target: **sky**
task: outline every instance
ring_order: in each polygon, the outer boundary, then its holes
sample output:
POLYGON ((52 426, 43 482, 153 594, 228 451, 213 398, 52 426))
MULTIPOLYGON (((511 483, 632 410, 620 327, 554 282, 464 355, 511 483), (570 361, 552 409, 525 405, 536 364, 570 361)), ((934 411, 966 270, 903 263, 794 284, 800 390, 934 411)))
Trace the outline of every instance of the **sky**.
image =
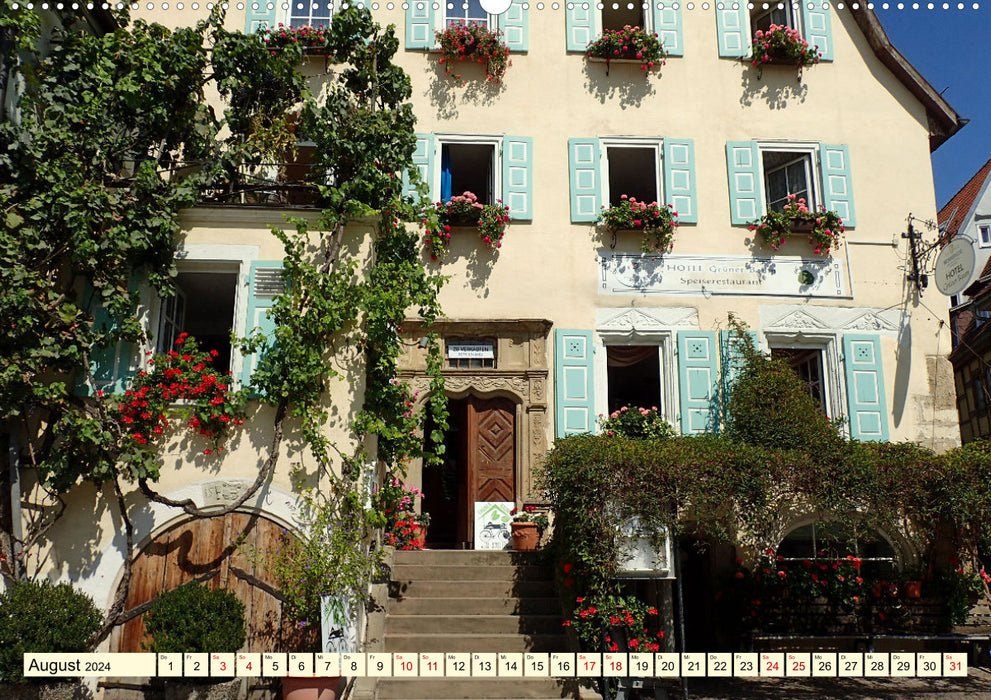
POLYGON ((949 3, 951 9, 942 10, 943 0, 933 0, 936 9, 929 10, 929 0, 918 0, 919 9, 912 9, 913 0, 908 0, 900 11, 893 2, 886 11, 880 3, 875 3, 874 9, 892 43, 962 117, 971 121, 932 154, 937 207, 942 207, 974 174, 991 156, 991 54, 987 51, 991 43, 991 0, 983 0, 983 5, 974 10, 974 0, 964 2, 965 9, 958 9, 958 0, 949 3))

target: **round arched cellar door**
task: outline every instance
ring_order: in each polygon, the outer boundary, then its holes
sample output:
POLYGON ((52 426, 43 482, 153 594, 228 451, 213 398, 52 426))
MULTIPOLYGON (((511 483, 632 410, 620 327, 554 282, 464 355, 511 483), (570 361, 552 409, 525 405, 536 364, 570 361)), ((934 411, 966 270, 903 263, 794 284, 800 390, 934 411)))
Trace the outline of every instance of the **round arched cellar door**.
MULTIPOLYGON (((298 633, 292 625, 284 623, 281 602, 273 593, 276 589, 274 582, 263 566, 254 564, 246 554, 232 544, 244 533, 246 544, 266 552, 282 538, 282 526, 258 514, 233 513, 222 517, 188 520, 157 536, 143 548, 136 558, 125 610, 131 610, 152 600, 161 592, 173 589, 187 582, 207 576, 205 583, 212 588, 223 588, 233 591, 246 607, 247 635, 245 650, 249 652, 275 652, 297 647, 298 640, 289 641, 287 637, 298 633)), ((149 643, 142 614, 113 630, 109 648, 121 652, 143 652, 142 642, 149 643)))

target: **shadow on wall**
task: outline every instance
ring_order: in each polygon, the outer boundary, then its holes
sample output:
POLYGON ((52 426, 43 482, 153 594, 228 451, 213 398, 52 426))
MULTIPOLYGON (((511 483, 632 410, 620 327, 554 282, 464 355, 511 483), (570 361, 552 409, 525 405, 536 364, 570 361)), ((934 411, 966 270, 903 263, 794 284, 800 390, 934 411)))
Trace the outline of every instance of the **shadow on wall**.
POLYGON ((656 68, 648 71, 643 71, 637 63, 616 63, 592 62, 586 59, 584 64, 585 80, 585 89, 602 104, 618 102, 623 109, 640 107, 645 99, 657 94, 656 81, 660 79, 660 70, 656 68))
POLYGON ((896 366, 892 396, 891 412, 894 426, 898 427, 902 420, 907 399, 911 370, 912 346, 912 331, 908 316, 903 314, 902 323, 897 340, 896 355, 896 366))
MULTIPOLYGON (((425 58, 432 63, 432 74, 427 94, 431 103, 435 107, 438 119, 451 119, 459 117, 458 105, 459 101, 472 106, 487 106, 493 104, 504 88, 503 82, 497 83, 485 80, 485 65, 466 61, 456 63, 452 68, 452 75, 446 75, 445 66, 439 63, 440 54, 431 53, 425 58), (457 73, 463 75, 461 80, 454 77, 457 73)), ((502 80, 513 79, 511 66, 502 80)))
POLYGON ((808 93, 808 84, 802 80, 808 71, 816 69, 807 67, 803 71, 793 65, 769 65, 754 67, 746 61, 741 61, 741 85, 743 90, 740 100, 741 106, 750 107, 757 101, 764 101, 771 110, 785 109, 790 101, 804 102, 808 93))

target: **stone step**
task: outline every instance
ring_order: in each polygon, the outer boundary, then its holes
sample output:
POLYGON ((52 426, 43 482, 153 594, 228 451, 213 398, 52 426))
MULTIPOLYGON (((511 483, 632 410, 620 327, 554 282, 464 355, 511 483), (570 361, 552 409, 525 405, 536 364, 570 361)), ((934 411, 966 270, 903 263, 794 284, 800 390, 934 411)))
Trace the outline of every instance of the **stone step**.
POLYGON ((560 634, 562 630, 562 619, 560 615, 529 615, 525 616, 509 615, 411 615, 390 617, 388 621, 388 634, 434 634, 443 635, 453 630, 463 635, 478 634, 522 634, 526 635, 539 634, 560 634))
POLYGON ((393 566, 391 578, 395 581, 420 580, 480 580, 503 581, 552 581, 553 573, 548 567, 534 566, 514 566, 510 564, 500 565, 465 565, 453 564, 447 565, 425 564, 398 564, 393 566))
POLYGON ((514 565, 542 565, 546 557, 540 552, 521 552, 510 550, 432 550, 427 549, 410 551, 397 550, 394 555, 394 564, 399 565, 446 565, 479 566, 495 565, 499 566, 514 565))
POLYGON ((433 598, 409 597, 402 600, 391 599, 388 612, 390 616, 425 615, 473 615, 525 614, 560 615, 560 603, 557 597, 512 598, 508 597, 483 598, 461 597, 433 598))
POLYGON ((533 679, 519 678, 447 678, 380 679, 377 686, 377 697, 381 700, 403 700, 469 698, 480 700, 495 698, 508 699, 556 699, 568 696, 567 687, 562 680, 547 678, 533 679))
POLYGON ((406 581, 391 581, 390 586, 390 596, 394 598, 410 597, 427 598, 497 598, 501 597, 518 598, 527 598, 532 597, 547 598, 556 596, 553 581, 521 581, 433 580, 408 580, 406 581))
POLYGON ((392 634, 390 619, 387 633, 384 638, 385 652, 524 652, 528 651, 543 652, 568 652, 567 638, 562 634, 462 634, 458 633, 428 634, 417 633, 405 634, 392 634))

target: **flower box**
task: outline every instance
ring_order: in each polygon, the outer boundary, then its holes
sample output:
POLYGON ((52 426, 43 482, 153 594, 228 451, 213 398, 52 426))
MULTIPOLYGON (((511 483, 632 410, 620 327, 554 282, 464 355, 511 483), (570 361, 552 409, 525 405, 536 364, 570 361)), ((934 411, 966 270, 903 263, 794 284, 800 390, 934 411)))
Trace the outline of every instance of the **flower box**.
POLYGON ((809 209, 804 200, 788 194, 788 203, 782 211, 771 211, 761 218, 750 223, 749 227, 764 244, 769 246, 775 251, 793 235, 807 235, 815 255, 829 255, 833 246, 838 244, 842 234, 845 230, 842 219, 834 212, 821 207, 816 211, 809 209))
POLYGON ((665 253, 671 251, 675 231, 678 227, 677 214, 670 205, 660 205, 656 202, 649 203, 639 202, 634 198, 629 198, 624 193, 618 205, 603 208, 598 222, 599 226, 613 234, 615 247, 615 238, 619 232, 629 230, 638 231, 642 236, 641 250, 646 253, 665 253))
POLYGON ((641 70, 646 71, 664 65, 666 53, 657 33, 652 33, 638 27, 627 25, 621 30, 604 30, 601 37, 587 46, 586 55, 590 62, 605 62, 607 66, 606 74, 608 75, 610 62, 636 63, 640 65, 641 70))
POLYGON ((443 31, 435 34, 442 55, 439 62, 445 67, 445 74, 460 80, 462 75, 453 71, 453 63, 466 61, 484 64, 487 81, 499 83, 503 77, 506 70, 511 63, 509 59, 509 49, 503 40, 501 30, 492 30, 482 23, 470 22, 465 24, 452 24, 443 31))
POLYGON ((456 228, 474 228, 483 242, 491 248, 499 249, 509 221, 509 208, 500 201, 493 205, 479 203, 477 196, 470 192, 464 192, 443 203, 439 202, 423 211, 422 222, 426 229, 424 241, 432 260, 437 260, 445 256, 450 242, 452 230, 456 228))

